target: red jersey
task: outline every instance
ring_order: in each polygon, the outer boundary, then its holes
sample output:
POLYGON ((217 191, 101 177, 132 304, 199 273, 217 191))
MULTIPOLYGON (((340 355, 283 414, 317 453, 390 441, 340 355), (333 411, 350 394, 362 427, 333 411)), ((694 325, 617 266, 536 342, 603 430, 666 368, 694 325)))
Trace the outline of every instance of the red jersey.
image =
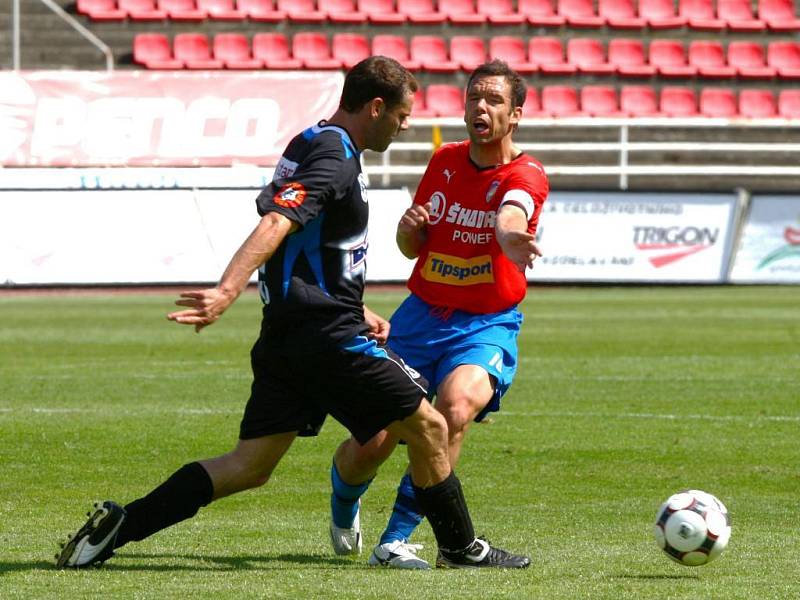
POLYGON ((506 257, 496 239, 495 230, 496 215, 503 204, 512 203, 524 209, 528 218, 528 232, 535 234, 543 204, 549 191, 549 183, 541 164, 533 158, 523 153, 507 164, 484 168, 477 167, 469 157, 469 141, 443 145, 433 156, 416 192, 414 203, 423 205, 431 202, 426 240, 421 249, 408 284, 409 290, 430 304, 481 314, 499 312, 517 304, 525 297, 527 282, 525 275, 506 257))

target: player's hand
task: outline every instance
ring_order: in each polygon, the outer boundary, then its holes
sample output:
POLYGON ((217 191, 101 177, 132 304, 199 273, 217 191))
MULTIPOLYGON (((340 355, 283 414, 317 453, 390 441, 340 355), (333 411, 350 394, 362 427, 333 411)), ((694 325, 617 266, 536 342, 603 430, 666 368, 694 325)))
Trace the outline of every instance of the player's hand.
POLYGON ((536 258, 543 255, 535 242, 535 236, 527 232, 521 231, 510 231, 505 233, 502 237, 498 237, 498 241, 504 253, 517 267, 522 273, 527 268, 532 268, 536 258))
POLYGON ((179 306, 190 307, 185 310, 176 311, 168 314, 167 318, 180 324, 195 325, 195 332, 200 332, 203 328, 216 322, 235 299, 221 289, 216 287, 207 289, 182 292, 175 304, 179 306))
POLYGON ((386 343, 389 337, 390 325, 388 321, 364 306, 364 311, 365 321, 369 327, 369 332, 368 336, 382 345, 386 343))
POLYGON ((405 211, 398 224, 398 233, 402 235, 407 235, 415 232, 425 227, 429 221, 429 212, 431 208, 431 203, 429 202, 424 205, 414 204, 405 211))

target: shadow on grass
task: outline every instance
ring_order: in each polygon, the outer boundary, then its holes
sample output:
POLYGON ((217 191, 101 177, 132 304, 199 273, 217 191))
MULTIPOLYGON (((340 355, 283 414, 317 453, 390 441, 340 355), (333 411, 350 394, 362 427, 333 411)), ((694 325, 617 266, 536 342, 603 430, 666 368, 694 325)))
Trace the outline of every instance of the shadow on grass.
MULTIPOLYGON (((294 554, 250 556, 207 556, 192 554, 176 554, 160 553, 156 554, 136 553, 121 553, 100 568, 104 571, 147 571, 160 572, 179 571, 269 570, 286 568, 285 563, 293 563, 307 568, 328 569, 339 568, 350 565, 360 565, 361 563, 346 559, 314 555, 294 554), (164 560, 166 564, 149 564, 152 561, 164 560), (176 559, 182 561, 182 564, 173 564, 176 559), (148 563, 137 562, 137 559, 148 563)), ((0 576, 14 572, 31 571, 55 571, 54 562, 42 561, 34 561, 6 562, 0 561, 0 576)))

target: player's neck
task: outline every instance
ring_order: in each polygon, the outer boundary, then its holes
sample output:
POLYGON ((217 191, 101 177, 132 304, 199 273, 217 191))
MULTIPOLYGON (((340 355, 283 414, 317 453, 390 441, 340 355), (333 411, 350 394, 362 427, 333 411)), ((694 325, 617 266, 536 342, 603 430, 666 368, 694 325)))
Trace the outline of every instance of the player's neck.
POLYGON ((365 148, 365 143, 362 120, 359 118, 358 114, 350 113, 339 108, 331 118, 325 121, 325 125, 332 125, 340 127, 347 131, 348 134, 359 152, 365 148))
POLYGON ((487 145, 470 143, 469 150, 470 159, 480 168, 492 167, 507 164, 513 160, 520 154, 520 150, 514 145, 513 141, 510 137, 506 137, 496 143, 487 145))

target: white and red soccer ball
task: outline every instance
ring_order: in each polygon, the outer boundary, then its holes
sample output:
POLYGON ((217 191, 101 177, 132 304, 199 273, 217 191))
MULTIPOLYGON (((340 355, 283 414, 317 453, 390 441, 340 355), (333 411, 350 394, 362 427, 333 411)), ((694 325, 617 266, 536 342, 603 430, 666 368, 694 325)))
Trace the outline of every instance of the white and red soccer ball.
POLYGON ((657 513, 654 533, 658 546, 673 560, 683 565, 696 566, 706 564, 717 558, 727 546, 731 532, 730 520, 727 509, 721 501, 711 494, 697 490, 687 490, 672 495, 662 504, 657 513))

